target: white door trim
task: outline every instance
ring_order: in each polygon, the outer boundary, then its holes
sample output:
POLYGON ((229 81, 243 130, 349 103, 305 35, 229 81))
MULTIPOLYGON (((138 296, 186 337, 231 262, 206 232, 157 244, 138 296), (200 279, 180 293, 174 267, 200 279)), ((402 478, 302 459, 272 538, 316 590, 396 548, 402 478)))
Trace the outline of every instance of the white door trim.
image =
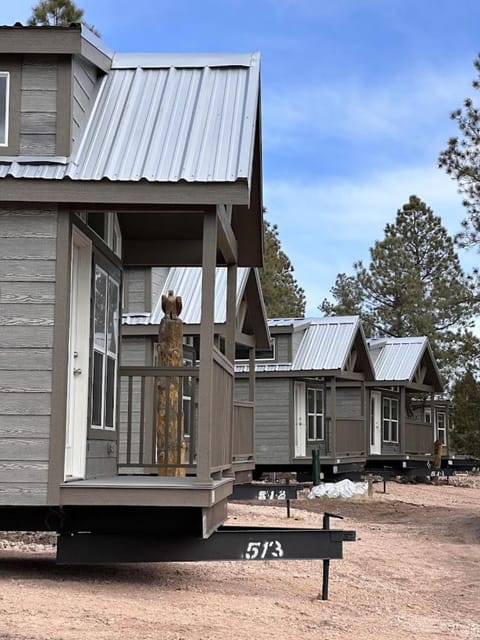
POLYGON ((381 402, 382 394, 378 391, 371 391, 370 408, 370 454, 377 455, 381 455, 382 439, 382 407, 381 402))
POLYGON ((294 384, 294 457, 306 457, 306 452, 306 387, 305 383, 295 381, 294 384))
POLYGON ((64 474, 66 479, 85 478, 86 458, 88 395, 89 365, 90 359, 90 320, 91 274, 92 248, 91 241, 74 226, 72 232, 71 281, 70 308, 70 325, 68 367, 68 383, 66 431, 65 465, 64 474))

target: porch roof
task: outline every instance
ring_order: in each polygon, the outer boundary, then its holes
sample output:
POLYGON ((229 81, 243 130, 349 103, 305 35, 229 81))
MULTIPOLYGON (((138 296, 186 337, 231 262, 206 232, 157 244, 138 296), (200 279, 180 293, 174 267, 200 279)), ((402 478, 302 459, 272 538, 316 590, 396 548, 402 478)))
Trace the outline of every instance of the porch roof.
POLYGON ((422 366, 426 367, 424 383, 429 385, 437 392, 443 391, 443 384, 438 367, 427 337, 421 336, 417 337, 372 339, 368 341, 370 354, 374 364, 376 380, 403 383, 414 383, 418 369, 422 366))

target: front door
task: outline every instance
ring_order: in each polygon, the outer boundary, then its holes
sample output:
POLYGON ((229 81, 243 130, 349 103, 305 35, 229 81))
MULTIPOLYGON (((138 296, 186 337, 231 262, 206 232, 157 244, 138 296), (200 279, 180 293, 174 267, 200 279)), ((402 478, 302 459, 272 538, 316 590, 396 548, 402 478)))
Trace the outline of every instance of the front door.
POLYGON ((374 455, 381 455, 381 438, 382 434, 381 423, 381 393, 377 391, 371 391, 370 410, 370 453, 374 455))
POLYGON ((295 446, 294 457, 306 457, 306 414, 305 383, 301 382, 294 382, 294 411, 295 439, 294 437, 295 446))
POLYGON ((90 329, 90 307, 92 250, 90 240, 74 227, 72 235, 70 314, 70 321, 67 412, 66 442, 65 455, 65 479, 85 478, 87 432, 90 329))

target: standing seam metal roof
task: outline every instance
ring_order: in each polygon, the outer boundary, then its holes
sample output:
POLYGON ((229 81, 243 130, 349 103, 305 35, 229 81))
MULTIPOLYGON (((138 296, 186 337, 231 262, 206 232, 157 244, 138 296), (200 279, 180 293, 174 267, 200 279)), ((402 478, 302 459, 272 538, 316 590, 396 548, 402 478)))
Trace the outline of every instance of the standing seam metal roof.
POLYGON ((0 158, 0 177, 12 176, 16 178, 91 180, 171 182, 232 182, 243 180, 250 182, 251 176, 260 83, 259 68, 259 54, 243 54, 184 55, 176 54, 118 54, 114 56, 111 70, 103 79, 81 141, 71 158, 0 158))
POLYGON ((379 381, 412 381, 417 368, 426 349, 430 349, 427 337, 412 337, 410 338, 389 338, 369 341, 369 350, 374 364, 375 372, 375 379, 379 381))
MULTIPOLYGON (((123 323, 129 325, 159 325, 163 315, 161 304, 161 296, 171 290, 178 296, 182 297, 182 311, 180 316, 185 325, 199 324, 201 320, 201 303, 202 271, 201 267, 175 267, 170 269, 152 313, 132 313, 123 315, 123 323)), ((227 269, 219 266, 216 270, 214 321, 219 324, 224 323, 226 319, 227 269)), ((246 285, 250 268, 239 268, 237 274, 237 306, 240 302, 246 285)))

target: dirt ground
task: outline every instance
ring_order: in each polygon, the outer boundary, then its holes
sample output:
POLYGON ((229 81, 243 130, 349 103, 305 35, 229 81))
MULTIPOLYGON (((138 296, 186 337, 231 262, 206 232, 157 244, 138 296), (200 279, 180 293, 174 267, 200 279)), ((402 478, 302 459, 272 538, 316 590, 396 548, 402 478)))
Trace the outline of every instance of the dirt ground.
POLYGON ((287 520, 285 507, 262 504, 230 504, 229 511, 231 523, 273 524, 320 527, 324 509, 345 516, 339 528, 357 530, 357 542, 344 542, 344 560, 331 561, 329 601, 318 600, 322 573, 322 561, 277 561, 144 564, 73 568, 55 567, 53 549, 46 539, 20 542, 11 536, 0 536, 0 640, 150 640, 199 640, 271 638, 278 640, 312 639, 333 640, 432 640, 478 640, 480 636, 480 477, 457 476, 445 485, 388 483, 385 495, 381 483, 375 485, 372 498, 298 500, 293 503, 293 519, 287 520))

